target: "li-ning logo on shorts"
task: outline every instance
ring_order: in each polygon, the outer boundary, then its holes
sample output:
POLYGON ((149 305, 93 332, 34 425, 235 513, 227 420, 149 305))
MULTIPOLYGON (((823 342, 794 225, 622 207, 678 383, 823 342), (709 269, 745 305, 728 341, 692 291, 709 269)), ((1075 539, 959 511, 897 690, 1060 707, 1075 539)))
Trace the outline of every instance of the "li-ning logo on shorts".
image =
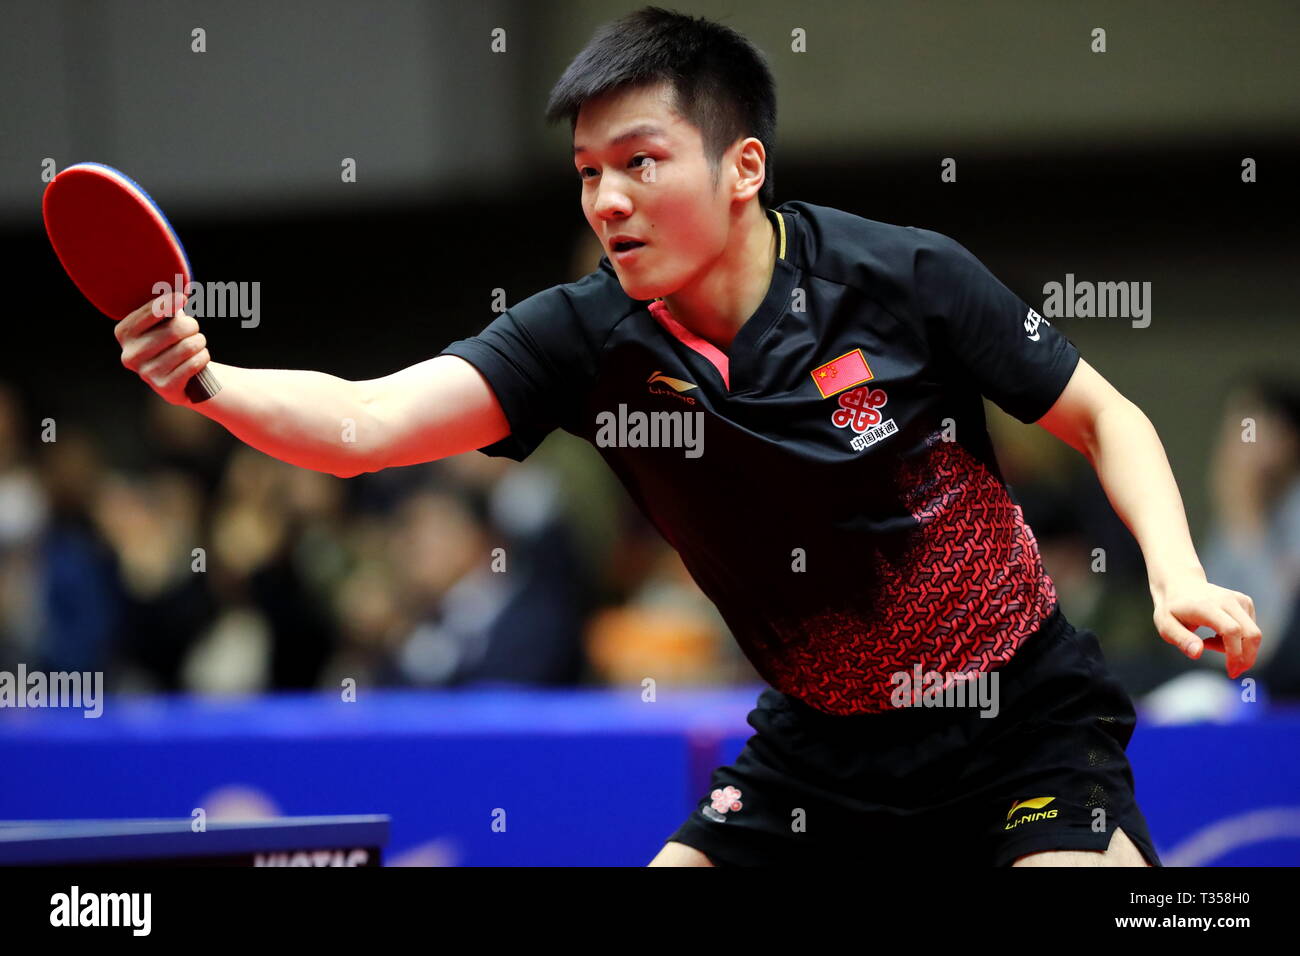
POLYGON ((739 799, 742 795, 741 791, 731 786, 715 790, 710 794, 711 804, 702 808, 702 813, 707 817, 718 822, 725 822, 727 818, 725 814, 729 812, 739 811, 743 806, 739 799))
POLYGON ((1024 323, 1024 327, 1028 338, 1032 341, 1040 341, 1040 336, 1039 328, 1040 324, 1052 324, 1031 308, 1028 311, 1024 323))
POLYGON ((1004 829, 1009 830, 1024 824, 1057 817, 1059 811, 1055 809, 1048 811, 1041 810, 1054 801, 1055 797, 1039 797, 1014 802, 1007 814, 1007 822, 1004 829), (1012 821, 1012 817, 1020 810, 1043 811, 1041 812, 1033 812, 1019 817, 1012 821))
POLYGON ((886 393, 881 389, 862 386, 841 394, 838 401, 839 407, 832 415, 832 423, 841 428, 851 428, 856 434, 850 441, 851 448, 860 451, 896 433, 897 427, 893 419, 882 421, 882 415, 878 409, 887 403, 886 393))

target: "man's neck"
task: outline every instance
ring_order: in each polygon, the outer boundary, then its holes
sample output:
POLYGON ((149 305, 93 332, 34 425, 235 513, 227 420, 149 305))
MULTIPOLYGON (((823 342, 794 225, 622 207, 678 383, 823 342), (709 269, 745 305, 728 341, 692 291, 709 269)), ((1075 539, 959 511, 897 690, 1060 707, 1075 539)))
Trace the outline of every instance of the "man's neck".
POLYGON ((767 213, 755 201, 747 211, 744 221, 736 226, 737 232, 719 257, 696 282, 664 298, 669 310, 675 319, 697 335, 721 349, 728 350, 738 331, 759 308, 770 286, 776 259, 776 232, 767 213))

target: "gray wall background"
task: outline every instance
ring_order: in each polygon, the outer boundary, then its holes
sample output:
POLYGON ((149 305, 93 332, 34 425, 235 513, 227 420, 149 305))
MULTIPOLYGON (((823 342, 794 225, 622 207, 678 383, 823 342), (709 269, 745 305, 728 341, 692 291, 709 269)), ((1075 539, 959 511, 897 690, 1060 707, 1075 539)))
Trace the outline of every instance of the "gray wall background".
MULTIPOLYGON (((544 128, 540 115, 550 86, 597 25, 641 4, 587 0, 410 0, 255 2, 6 0, 0 44, 5 80, 0 216, 25 217, 41 189, 39 161, 51 156, 61 167, 87 157, 126 165, 177 209, 238 217, 271 206, 353 207, 359 199, 494 197, 532 181, 538 169, 567 171, 564 130, 544 128), (340 189, 338 164, 345 155, 359 160, 358 189, 340 189), (194 28, 206 30, 206 53, 190 52, 194 28), (506 53, 492 53, 493 29, 505 30, 506 53)), ((698 0, 676 8, 722 20, 748 36, 768 54, 780 88, 780 158, 790 162, 885 158, 927 151, 941 155, 1121 147, 1229 137, 1245 144, 1261 136, 1300 136, 1295 39, 1300 36, 1300 5, 1293 2, 1095 2, 915 0, 857 3, 698 0), (1107 53, 1089 52, 1094 27, 1107 30, 1107 53), (792 30, 805 30, 807 53, 791 53, 792 30)))

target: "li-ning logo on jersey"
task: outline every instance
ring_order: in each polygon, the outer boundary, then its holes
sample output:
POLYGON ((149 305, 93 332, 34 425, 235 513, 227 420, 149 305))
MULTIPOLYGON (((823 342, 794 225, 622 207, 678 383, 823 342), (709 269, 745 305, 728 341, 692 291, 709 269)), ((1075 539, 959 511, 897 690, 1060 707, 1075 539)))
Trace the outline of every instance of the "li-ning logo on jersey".
POLYGON ((725 822, 727 818, 725 813, 739 811, 743 806, 739 799, 742 795, 741 791, 731 786, 714 790, 710 795, 711 804, 702 808, 701 812, 707 817, 718 822, 725 822))
POLYGON ((893 418, 883 421, 879 409, 886 404, 888 399, 883 389, 860 386, 840 395, 837 408, 831 418, 833 424, 841 428, 850 428, 855 434, 849 445, 856 451, 860 451, 896 433, 898 429, 893 418))
POLYGON ((1005 830, 1013 829, 1023 824, 1035 822, 1040 820, 1056 818, 1059 811, 1055 809, 1048 811, 1041 810, 1054 801, 1055 797, 1039 797, 1014 802, 1007 814, 1005 830), (1012 821, 1012 816, 1022 810, 1041 811, 1043 812, 1031 812, 1012 821))
POLYGON ((696 403, 695 398, 681 394, 699 386, 680 379, 667 376, 660 371, 656 369, 647 380, 648 389, 650 393, 655 394, 672 396, 692 405, 696 403), (655 387, 655 383, 662 383, 668 386, 670 390, 655 387))
POLYGON ((663 382, 673 389, 678 392, 684 392, 698 387, 698 386, 680 379, 670 377, 663 375, 661 371, 656 370, 651 375, 647 381, 648 383, 663 382))
POLYGON ((1023 324, 1028 338, 1032 341, 1040 341, 1040 336, 1039 328, 1040 324, 1045 324, 1050 325, 1051 323, 1030 307, 1023 324))

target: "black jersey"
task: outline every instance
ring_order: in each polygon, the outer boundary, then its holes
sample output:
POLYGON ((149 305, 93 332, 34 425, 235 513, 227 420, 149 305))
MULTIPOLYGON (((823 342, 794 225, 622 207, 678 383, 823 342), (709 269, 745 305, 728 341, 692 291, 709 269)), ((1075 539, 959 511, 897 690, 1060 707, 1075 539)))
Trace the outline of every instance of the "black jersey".
POLYGON ((607 257, 588 277, 535 294, 502 314, 477 336, 454 342, 443 351, 473 363, 490 383, 513 430, 508 438, 480 450, 521 461, 557 426, 594 444, 718 609, 756 670, 774 687, 830 714, 887 711, 898 672, 973 673, 1001 667, 1057 606, 1054 584, 1043 569, 1036 541, 1001 477, 985 423, 982 394, 1025 423, 1037 421, 1058 399, 1079 360, 1075 345, 1001 283, 960 243, 933 231, 878 222, 826 207, 791 201, 769 211, 778 235, 778 256, 766 297, 724 353, 677 323, 663 301, 639 302, 626 296, 607 257))

